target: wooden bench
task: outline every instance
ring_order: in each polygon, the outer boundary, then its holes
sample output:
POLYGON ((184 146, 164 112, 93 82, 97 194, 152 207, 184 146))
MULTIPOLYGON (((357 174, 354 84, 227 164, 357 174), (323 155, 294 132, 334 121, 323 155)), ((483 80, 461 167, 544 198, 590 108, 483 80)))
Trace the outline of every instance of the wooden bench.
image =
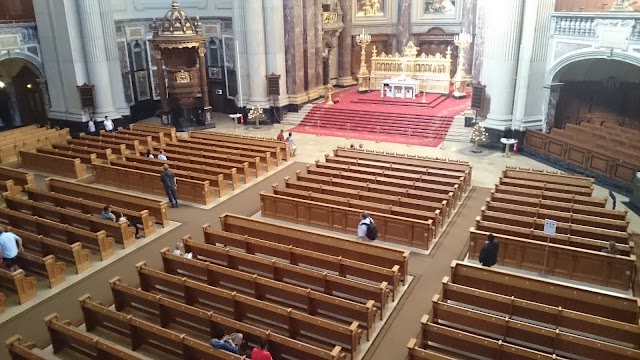
POLYGON ((617 148, 623 148, 634 151, 640 151, 640 144, 637 144, 635 136, 638 136, 637 132, 621 127, 618 131, 595 125, 589 126, 587 122, 583 122, 578 125, 569 123, 565 123, 563 131, 569 133, 574 134, 585 139, 593 139, 603 144, 615 144, 617 148))
MULTIPOLYGON (((187 164, 210 169, 222 170, 224 176, 228 170, 228 172, 233 173, 234 171, 241 176, 245 184, 249 183, 254 176, 254 172, 251 171, 248 162, 238 163, 220 160, 211 160, 206 158, 190 156, 186 156, 175 153, 171 153, 167 161, 174 161, 180 164, 187 164)), ((235 176, 231 175, 226 175, 227 180, 234 181, 235 176)))
POLYGON ((100 138, 109 139, 116 141, 133 141, 137 140, 142 147, 152 150, 160 145, 156 142, 154 142, 152 136, 148 136, 137 134, 112 133, 105 130, 101 130, 99 134, 100 138))
POLYGON ((17 211, 26 212, 35 217, 46 219, 86 230, 93 233, 104 231, 118 243, 127 248, 135 243, 135 229, 127 224, 99 218, 99 214, 87 214, 51 205, 17 197, 7 196, 7 194, 3 194, 4 201, 9 209, 17 211))
POLYGON ((499 183, 500 185, 504 185, 514 187, 520 187, 525 189, 529 189, 547 191, 566 194, 573 195, 584 196, 588 197, 592 196, 593 189, 590 189, 579 187, 563 185, 551 184, 535 181, 524 180, 509 178, 505 178, 501 177, 499 183))
POLYGON ((8 349, 11 360, 46 360, 45 358, 37 354, 32 351, 33 349, 37 348, 36 344, 32 342, 23 342, 22 336, 15 335, 5 341, 5 344, 8 349))
POLYGON ((166 142, 165 149, 167 151, 177 151, 178 149, 181 151, 195 151, 202 152, 211 156, 217 156, 228 157, 230 160, 233 157, 242 159, 244 158, 253 159, 258 158, 261 162, 265 164, 265 168, 267 172, 271 171, 273 167, 271 153, 267 152, 258 152, 246 150, 229 149, 218 146, 214 147, 206 145, 182 142, 166 142))
POLYGON ((81 147, 85 147, 103 150, 111 150, 114 155, 121 156, 125 156, 132 152, 127 149, 126 145, 122 144, 103 143, 96 137, 92 137, 94 138, 74 139, 70 138, 66 140, 67 145, 81 147))
POLYGON ((203 131, 189 131, 188 138, 211 140, 240 144, 241 145, 247 145, 274 148, 279 153, 279 157, 287 161, 290 159, 290 152, 288 142, 279 141, 274 139, 250 137, 246 136, 240 136, 232 134, 203 131))
POLYGON ((35 178, 33 173, 27 172, 17 169, 10 168, 8 167, 0 166, 0 180, 7 181, 12 180, 16 186, 20 186, 23 187, 27 185, 35 185, 35 178))
POLYGON ((473 309, 481 309, 494 315, 499 314, 500 317, 510 319, 517 318, 540 324, 552 330, 566 329, 571 332, 617 344, 627 344, 630 348, 640 349, 640 325, 635 325, 566 309, 559 306, 552 306, 481 290, 475 288, 451 283, 448 277, 444 277, 442 281, 442 290, 439 301, 446 303, 450 303, 473 309))
POLYGON ((54 255, 46 255, 44 257, 22 251, 18 253, 17 261, 18 265, 29 273, 38 275, 47 279, 50 289, 64 282, 65 278, 65 272, 66 266, 64 262, 58 262, 54 255))
POLYGON ((21 238, 25 249, 30 252, 38 254, 43 256, 52 255, 61 260, 75 267, 76 273, 80 273, 87 269, 91 266, 91 250, 83 248, 82 244, 78 242, 70 244, 56 240, 40 235, 14 228, 8 227, 6 231, 12 232, 21 238))
POLYGON ((144 211, 148 211, 150 216, 155 219, 156 222, 164 227, 169 224, 168 214, 167 210, 168 206, 166 200, 155 200, 141 196, 117 191, 100 188, 93 186, 57 179, 49 178, 44 180, 48 191, 58 194, 70 196, 83 199, 87 199, 104 204, 110 204, 115 207, 143 213, 144 211))
MULTIPOLYGON (((281 166, 283 161, 281 154, 277 149, 269 147, 248 145, 244 144, 232 143, 224 141, 217 141, 208 139, 190 138, 182 138, 179 140, 179 144, 199 145, 204 146, 209 148, 222 148, 232 150, 248 151, 252 154, 262 154, 269 153, 269 158, 275 161, 276 166, 281 166)), ((217 153, 220 149, 216 149, 217 153)))
POLYGON ((433 213, 437 212, 440 214, 443 221, 449 217, 447 202, 443 201, 439 203, 417 200, 399 196, 386 195, 368 191, 356 190, 335 186, 325 185, 293 180, 289 177, 285 177, 285 185, 287 189, 327 195, 339 197, 343 199, 349 199, 370 202, 377 204, 433 213))
POLYGON ((126 315, 110 309, 95 301, 87 294, 79 298, 85 323, 86 330, 90 332, 97 328, 101 328, 126 338, 131 343, 131 349, 135 351, 145 345, 160 351, 165 356, 171 356, 186 360, 195 359, 230 360, 243 360, 247 358, 214 348, 207 343, 190 338, 184 334, 180 334, 139 319, 130 315, 126 315))
MULTIPOLYGON (((551 275, 558 276, 625 290, 630 289, 636 275, 635 263, 636 259, 635 255, 623 256, 610 255, 605 253, 556 244, 547 244, 543 242, 518 238, 506 235, 496 234, 496 238, 501 242, 501 249, 499 253, 499 263, 506 266, 532 271, 541 272, 543 269, 551 275), (545 253, 547 258, 545 263, 545 253)), ((477 260, 481 248, 485 242, 488 232, 478 230, 470 228, 471 242, 469 255, 470 259, 477 260)))
POLYGON ((3 136, 15 136, 22 133, 28 133, 42 129, 46 129, 46 127, 42 127, 38 124, 30 124, 32 125, 28 125, 15 128, 7 130, 2 131, 3 136))
POLYGON ((555 172, 544 171, 532 169, 511 167, 507 166, 505 170, 503 170, 502 175, 503 178, 507 178, 542 182, 546 184, 568 185, 566 186, 581 187, 587 189, 593 190, 594 179, 583 176, 572 175, 555 172))
POLYGON ((340 360, 343 356, 341 347, 337 346, 331 351, 322 349, 284 336, 274 332, 218 315, 210 311, 206 311, 159 295, 154 295, 126 285, 121 282, 120 278, 116 277, 109 281, 116 311, 120 312, 130 309, 142 313, 151 319, 158 319, 159 326, 166 327, 172 325, 177 325, 199 333, 204 329, 222 329, 225 334, 236 332, 243 333, 243 340, 255 346, 259 344, 260 339, 267 339, 269 343, 269 349, 272 355, 277 358, 291 358, 321 360, 340 360))
POLYGON ((635 326, 640 325, 640 299, 629 296, 615 295, 609 292, 605 292, 572 285, 566 283, 505 271, 457 261, 452 261, 449 282, 454 284, 466 286, 493 293, 548 305, 631 324, 635 326))
POLYGON ((356 321, 348 326, 312 316, 287 308, 275 305, 240 294, 206 285, 183 277, 179 277, 147 268, 143 261, 137 265, 141 290, 165 296, 188 305, 212 311, 221 315, 243 322, 250 319, 252 323, 258 322, 263 327, 277 331, 293 339, 317 344, 328 350, 332 351, 336 346, 340 346, 353 357, 358 350, 361 340, 361 331, 356 321), (305 329, 304 333, 298 329, 305 329))
POLYGON ((69 135, 69 130, 47 129, 43 128, 43 130, 36 131, 32 134, 26 133, 16 137, 10 137, 5 139, 3 131, 3 137, 0 141, 0 163, 8 163, 19 160, 19 151, 33 151, 39 147, 51 147, 52 144, 64 142, 69 135))
MULTIPOLYGON (((631 236, 630 230, 623 232, 573 224, 564 223, 559 220, 557 223, 556 233, 560 234, 569 235, 591 239, 605 241, 614 241, 620 244, 628 244, 631 236)), ((513 215, 506 213, 502 213, 488 210, 486 207, 481 208, 482 220, 495 223, 525 228, 531 228, 537 230, 544 230, 544 218, 538 218, 525 216, 513 215)))
MULTIPOLYGON (((159 173, 142 171, 116 166, 111 166, 96 164, 94 167, 94 175, 97 184, 101 184, 121 189, 124 189, 161 196, 167 196, 160 181, 159 173)), ((178 195, 179 199, 205 205, 209 204, 214 201, 214 191, 209 185, 209 181, 199 181, 181 178, 177 178, 178 189, 178 195)))
MULTIPOLYGON (((363 208, 356 204, 352 207, 339 206, 313 200, 308 200, 290 197, 296 191, 291 190, 281 192, 287 196, 260 192, 261 212, 262 216, 286 221, 355 235, 359 224, 362 219, 361 214, 363 208)), ((369 213, 374 220, 378 231, 378 240, 424 249, 428 249, 430 243, 434 240, 439 223, 429 220, 425 221, 406 218, 374 211, 369 213)), ((325 195, 317 195, 318 199, 324 196, 328 201, 341 199, 336 197, 332 199, 325 195)), ((304 192, 300 195, 304 196, 304 192)))
POLYGON ((69 152, 88 155, 95 154, 98 159, 106 161, 107 163, 112 160, 117 158, 117 155, 113 154, 113 150, 110 148, 105 149, 93 148, 85 146, 81 146, 65 144, 53 144, 53 149, 55 149, 69 152))
POLYGON ((563 202, 550 200, 538 199, 522 196, 499 193, 495 190, 491 190, 491 201, 497 203, 515 205, 541 209, 594 217, 598 217, 602 219, 607 219, 626 222, 627 220, 628 209, 624 209, 623 211, 585 205, 576 204, 569 202, 563 202))
MULTIPOLYGON (((29 199, 37 202, 48 203, 57 207, 75 210, 85 214, 100 214, 106 204, 71 196, 37 189, 28 185, 25 189, 29 199)), ((135 211, 130 210, 111 205, 114 213, 118 215, 123 214, 133 225, 137 224, 141 225, 145 237, 149 236, 155 232, 155 225, 156 219, 149 215, 149 210, 135 211)))
POLYGON ((130 130, 139 131, 159 133, 163 133, 172 141, 177 141, 177 131, 175 127, 169 126, 154 125, 146 124, 140 124, 134 123, 136 124, 130 124, 129 127, 130 130))
POLYGON ((249 157, 219 154, 197 150, 192 150, 169 146, 165 146, 164 150, 169 154, 169 158, 176 156, 186 157, 190 159, 196 159, 204 161, 207 163, 212 162, 220 162, 230 164, 227 166, 233 165, 240 170, 244 171, 244 164, 246 163, 255 176, 257 178, 263 175, 263 164, 260 157, 249 157))
POLYGON ((3 288, 12 290, 13 292, 17 293, 19 304, 23 304, 36 296, 37 292, 37 279, 34 277, 28 277, 24 270, 20 269, 14 272, 11 272, 0 267, 0 282, 3 288))
MULTIPOLYGON (((168 164, 176 175, 186 173, 201 174, 212 178, 207 179, 215 186, 216 181, 213 179, 222 176, 222 178, 230 183, 232 190, 237 190, 240 186, 240 178, 236 168, 228 169, 217 168, 201 165, 183 162, 177 159, 175 160, 162 160, 154 159, 143 156, 128 156, 122 161, 138 164, 151 166, 161 171, 163 165, 168 164)), ((122 163, 118 161, 114 161, 113 164, 122 166, 122 163)), ((225 189, 226 185, 220 188, 225 189)))
POLYGON ((20 167, 41 172, 77 179, 83 178, 87 176, 86 165, 82 164, 80 158, 72 159, 39 153, 20 151, 19 154, 20 167))
POLYGON ((42 235, 71 244, 78 242, 93 249, 97 250, 101 260, 103 260, 113 255, 115 239, 107 236, 106 231, 99 231, 95 233, 53 221, 32 216, 24 213, 3 208, 0 208, 0 221, 6 225, 36 234, 42 235))
POLYGON ((508 195, 519 196, 535 199, 545 200, 577 205, 589 206, 603 209, 606 206, 607 200, 606 198, 596 198, 589 196, 583 196, 559 193, 551 191, 528 189, 521 188, 517 186, 510 186, 499 184, 497 184, 494 189, 496 193, 508 195))
POLYGON ((281 244, 299 247, 304 249, 373 265, 389 269, 396 268, 403 282, 408 274, 408 259, 410 252, 376 244, 367 243, 308 230, 304 230, 283 225, 275 224, 242 216, 231 214, 223 214, 220 218, 221 230, 274 242, 281 244))
POLYGON ((56 149, 44 148, 40 147, 36 149, 36 153, 71 159, 80 159, 80 162, 85 165, 90 165, 101 162, 95 153, 87 154, 83 152, 68 151, 56 149))
POLYGON ((8 193, 14 196, 19 196, 22 191, 22 187, 15 184, 13 180, 0 180, 0 193, 8 193))
POLYGON ((118 146, 121 145, 125 145, 126 149, 136 155, 144 152, 143 150, 143 146, 141 146, 139 140, 128 140, 110 137, 104 137, 92 135, 88 135, 80 132, 79 137, 82 140, 88 140, 95 143, 101 143, 114 145, 118 146))
POLYGON ((631 349, 579 335, 568 333, 558 329, 552 330, 535 324, 527 323, 517 319, 500 317, 482 311, 440 301, 440 295, 435 295, 432 299, 432 308, 429 320, 433 323, 453 328, 464 326, 467 332, 475 335, 502 340, 506 342, 521 344, 531 349, 542 348, 551 353, 564 353, 583 358, 612 359, 640 359, 640 351, 631 349))
POLYGON ((346 171, 319 168, 312 165, 307 165, 307 175, 317 175, 327 177, 353 181, 365 184, 373 184, 394 187, 402 189, 407 189, 437 193, 445 195, 453 194, 449 200, 455 203, 462 200, 462 194, 459 185, 449 186, 438 185, 391 178, 369 174, 364 174, 346 171))
POLYGON ((154 144, 154 148, 160 147, 164 146, 167 139, 164 132, 153 132, 138 130, 130 130, 119 127, 116 134, 125 135, 143 137, 147 137, 147 136, 151 137, 152 144, 154 144))
POLYGON ((329 295, 296 285, 288 284, 263 277, 257 274, 249 274, 200 260, 188 258, 171 254, 169 248, 163 248, 161 252, 164 272, 172 275, 181 276, 221 289, 237 292, 256 299, 296 310, 310 315, 344 324, 348 326, 355 322, 359 323, 367 333, 367 341, 370 340, 371 330, 375 324, 377 310, 374 306, 374 300, 369 300, 364 304, 329 295))
MULTIPOLYGON (((400 280, 399 267, 387 268, 377 266, 336 256, 310 250, 292 245, 285 245, 274 242, 213 229, 207 223, 203 228, 205 243, 212 245, 221 245, 225 247, 231 247, 243 250, 245 254, 253 255, 260 254, 285 261, 294 266, 304 267, 304 270, 313 269, 320 269, 329 276, 335 276, 345 279, 357 279, 375 287, 374 293, 382 292, 389 286, 393 300, 395 292, 399 287, 400 280)), ((376 296, 372 297, 384 299, 384 293, 381 297, 376 296)))
MULTIPOLYGON (((309 288, 324 294, 340 297, 342 293, 361 303, 367 303, 372 300, 379 311, 381 320, 390 294, 387 282, 381 282, 378 286, 330 274, 313 269, 309 269, 279 260, 275 260, 237 251, 226 247, 221 247, 193 241, 190 236, 181 238, 185 247, 185 251, 193 254, 194 258, 223 266, 230 269, 258 274, 279 282, 295 285, 303 284, 309 288)), ((204 228, 206 237, 208 228, 204 228)))

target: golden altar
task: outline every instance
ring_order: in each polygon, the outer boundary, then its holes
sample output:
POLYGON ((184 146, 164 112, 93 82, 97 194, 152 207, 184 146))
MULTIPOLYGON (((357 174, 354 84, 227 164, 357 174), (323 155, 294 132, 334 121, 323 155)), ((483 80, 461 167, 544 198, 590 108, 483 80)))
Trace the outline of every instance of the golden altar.
POLYGON ((423 53, 418 56, 418 48, 410 41, 403 50, 402 55, 398 53, 392 55, 383 53, 377 56, 377 50, 374 45, 372 51, 370 81, 372 90, 381 90, 383 85, 382 81, 394 78, 412 78, 420 83, 420 91, 428 93, 449 94, 451 82, 451 51, 449 47, 445 54, 427 55, 423 53))

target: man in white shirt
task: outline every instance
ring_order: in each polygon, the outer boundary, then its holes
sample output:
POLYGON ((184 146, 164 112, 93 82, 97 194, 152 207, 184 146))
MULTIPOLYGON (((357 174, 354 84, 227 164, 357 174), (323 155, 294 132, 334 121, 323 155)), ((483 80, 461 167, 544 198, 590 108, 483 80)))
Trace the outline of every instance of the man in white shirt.
POLYGON ((158 160, 167 161, 167 158, 163 149, 160 149, 159 151, 158 160))
POLYGON ((11 232, 5 232, 4 228, 0 226, 0 255, 2 259, 2 262, 7 269, 12 272, 19 270, 17 263, 18 255, 19 251, 24 251, 21 238, 11 232))
POLYGON ((107 116, 105 116, 104 125, 105 130, 109 132, 114 132, 114 125, 111 119, 107 116))
POLYGON ((365 212, 361 212, 361 217, 362 219, 359 224, 357 230, 357 235, 358 239, 363 241, 367 241, 371 240, 367 237, 367 232, 369 224, 370 225, 374 225, 373 219, 365 212))

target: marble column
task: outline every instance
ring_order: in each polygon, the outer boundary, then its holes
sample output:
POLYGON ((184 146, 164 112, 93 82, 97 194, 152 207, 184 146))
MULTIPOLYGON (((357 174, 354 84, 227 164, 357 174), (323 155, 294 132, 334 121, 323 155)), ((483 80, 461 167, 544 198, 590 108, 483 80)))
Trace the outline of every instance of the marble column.
POLYGON ((114 106, 120 116, 130 116, 130 108, 125 99, 122 73, 119 58, 117 46, 117 38, 115 28, 115 24, 110 4, 110 0, 99 0, 101 18, 104 36, 106 55, 109 71, 112 97, 114 106))
POLYGON ((560 95, 560 91, 563 84, 559 83, 546 85, 544 87, 546 93, 547 101, 545 101, 543 108, 544 119, 543 124, 543 130, 546 134, 553 128, 555 127, 555 118, 557 103, 559 99, 560 95))
POLYGON ((396 47, 400 53, 407 44, 411 38, 411 0, 398 0, 398 21, 396 31, 397 44, 396 47))
POLYGON ((342 19, 344 27, 341 32, 339 38, 339 43, 337 52, 338 62, 338 73, 337 86, 348 86, 355 85, 356 83, 352 76, 352 54, 353 40, 352 36, 353 16, 353 1, 349 0, 338 0, 342 10, 342 19))
POLYGON ((233 1, 233 12, 232 23, 235 43, 234 46, 237 46, 237 52, 238 58, 234 67, 236 70, 236 75, 238 86, 241 82, 241 93, 236 94, 236 104, 246 106, 251 93, 250 90, 249 73, 246 38, 245 19, 245 1, 233 1))
POLYGON ((258 106, 262 108, 269 107, 269 99, 267 95, 266 68, 266 59, 265 38, 264 15, 262 4, 262 0, 245 0, 245 39, 246 43, 248 67, 246 70, 249 74, 249 83, 245 84, 250 88, 250 95, 248 105, 253 106, 258 106))
POLYGON ((100 7, 98 1, 79 1, 79 17, 81 21, 84 47, 87 66, 90 83, 95 87, 95 96, 96 100, 94 112, 97 119, 101 119, 108 115, 112 119, 121 117, 117 113, 113 103, 110 82, 109 68, 105 48, 105 39, 102 25, 100 7))
POLYGON ((514 130, 522 131, 528 128, 541 128, 543 124, 543 104, 544 91, 543 87, 544 83, 548 42, 548 33, 539 29, 549 29, 551 13, 554 9, 554 0, 527 0, 524 10, 525 16, 523 20, 521 40, 514 104, 514 117, 513 126, 514 130))
POLYGON ((315 71, 316 76, 317 92, 318 96, 324 95, 324 65, 324 56, 323 56, 325 48, 324 43, 324 32, 323 28, 322 7, 322 0, 316 0, 316 14, 315 18, 316 34, 316 73, 315 71))
POLYGON ((305 89, 309 98, 315 98, 317 84, 315 75, 316 67, 316 23, 315 25, 316 11, 315 0, 303 1, 304 7, 303 9, 304 13, 304 27, 305 35, 304 39, 305 59, 305 89))
POLYGON ((285 51, 285 30, 283 26, 284 22, 284 4, 283 0, 264 0, 264 9, 266 45, 266 55, 267 73, 270 74, 274 73, 280 75, 280 95, 276 104, 280 107, 287 105, 289 103, 287 93, 287 71, 285 51))
MULTIPOLYGON (((164 113, 168 113, 170 109, 169 110, 168 95, 166 81, 164 71, 156 71, 156 73, 159 89, 161 104, 161 111, 164 113)), ((164 63, 163 65, 162 55, 160 50, 154 49, 152 52, 157 69, 164 69, 164 63)))
POLYGON ((481 2, 490 2, 486 5, 487 23, 491 25, 487 27, 482 74, 481 78, 486 87, 486 94, 489 101, 489 111, 484 124, 486 128, 498 130, 512 129, 513 107, 515 88, 515 80, 518 62, 521 29, 522 23, 524 0, 481 0, 481 2))
POLYGON ((468 29, 473 36, 473 58, 471 68, 471 74, 473 82, 477 83, 481 82, 481 78, 484 55, 484 50, 487 27, 486 22, 486 10, 485 10, 487 3, 482 0, 475 0, 476 4, 476 11, 474 25, 473 29, 468 29))
POLYGON ((22 125, 20 110, 16 94, 15 85, 13 82, 9 82, 6 86, 9 96, 9 107, 11 114, 12 119, 12 124, 14 127, 18 127, 22 125))
MULTIPOLYGON (((471 35, 472 35, 472 39, 476 34, 476 20, 477 0, 467 0, 463 2, 462 17, 462 31, 471 35)), ((465 51, 464 57, 465 73, 470 76, 473 72, 473 68, 475 47, 475 38, 470 45, 465 51)))
POLYGON ((301 2, 296 0, 284 0, 284 25, 285 31, 284 35, 285 45, 286 80, 289 102, 293 104, 302 104, 308 101, 308 96, 305 90, 305 77, 304 44, 305 40, 303 6, 301 2))
POLYGON ((333 85, 337 85, 337 81, 339 76, 339 38, 340 30, 336 30, 336 32, 331 35, 331 48, 328 55, 329 57, 329 83, 333 85))

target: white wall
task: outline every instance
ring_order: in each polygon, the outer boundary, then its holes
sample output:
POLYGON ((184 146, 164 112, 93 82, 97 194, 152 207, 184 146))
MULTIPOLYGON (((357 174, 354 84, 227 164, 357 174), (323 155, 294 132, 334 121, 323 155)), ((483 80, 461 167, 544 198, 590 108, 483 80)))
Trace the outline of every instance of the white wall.
MULTIPOLYGON (((171 0, 111 0, 111 4, 115 20, 123 20, 143 18, 143 19, 154 18, 162 18, 169 9, 171 4, 171 0)), ((179 0, 180 6, 191 17, 195 18, 196 16, 207 17, 231 17, 233 1, 243 1, 241 0, 179 0)))
POLYGON ((600 81, 605 80, 612 76, 621 81, 625 81, 640 82, 640 67, 623 61, 602 59, 588 59, 575 62, 567 66, 560 71, 557 78, 561 81, 600 81))

